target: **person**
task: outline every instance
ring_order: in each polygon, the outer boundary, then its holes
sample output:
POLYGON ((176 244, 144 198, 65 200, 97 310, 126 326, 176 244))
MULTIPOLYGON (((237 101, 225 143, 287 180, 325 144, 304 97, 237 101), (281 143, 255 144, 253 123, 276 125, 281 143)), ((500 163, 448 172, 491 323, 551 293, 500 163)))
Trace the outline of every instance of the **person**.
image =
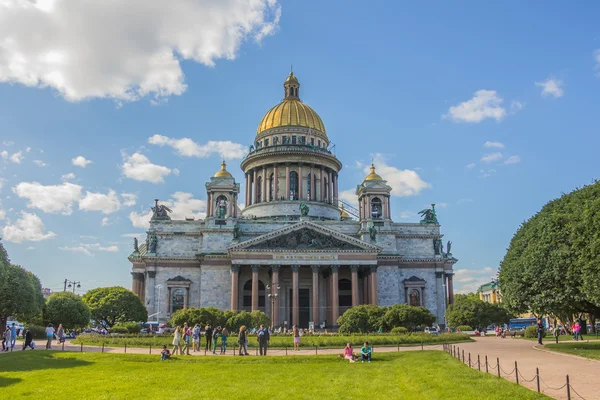
POLYGON ((25 350, 28 347, 30 347, 33 351, 34 347, 34 346, 32 338, 32 334, 30 330, 26 330, 24 336, 24 342, 23 349, 21 350, 25 350))
POLYGON ((228 330, 225 328, 223 328, 221 334, 221 353, 219 354, 226 354, 227 343, 228 335, 228 330))
POLYGON ((347 344, 344 351, 344 358, 348 360, 349 360, 350 363, 354 363, 355 362, 354 358, 353 351, 352 347, 350 343, 347 343, 347 344))
POLYGON ((176 326, 174 333, 174 338, 172 342, 173 346, 174 346, 172 352, 173 355, 177 355, 178 350, 180 354, 182 354, 180 344, 181 346, 181 330, 180 326, 176 326))
POLYGON ((170 359, 171 354, 168 348, 167 349, 167 345, 163 345, 163 348, 161 352, 161 360, 163 361, 169 359, 170 359))
POLYGON ((56 332, 57 339, 59 340, 59 343, 64 343, 65 339, 65 334, 64 329, 61 322, 59 325, 56 332))
POLYGON ((17 336, 18 336, 16 324, 13 322, 10 328, 11 332, 11 337, 10 346, 13 350, 14 349, 16 342, 17 336))
POLYGON ((362 349, 361 347, 361 356, 362 362, 363 364, 366 358, 370 364, 371 360, 372 349, 368 344, 368 342, 366 342, 363 345, 362 349))
POLYGON ((294 345, 294 349, 295 351, 299 351, 300 341, 300 331, 298 327, 299 326, 294 325, 293 329, 294 345))
POLYGON ((239 353, 240 356, 249 355, 246 348, 246 327, 247 326, 243 325, 240 328, 240 330, 238 335, 239 353))
POLYGON ((10 326, 6 326, 6 329, 4 333, 3 334, 3 339, 2 343, 3 347, 3 351, 9 351, 12 337, 10 326))
POLYGON ((265 355, 266 357, 267 353, 268 344, 270 340, 270 334, 268 328, 265 328, 263 324, 261 324, 259 329, 257 333, 259 344, 259 351, 261 356, 265 355))
POLYGON ((213 355, 216 355, 216 350, 218 339, 221 335, 221 327, 219 326, 215 328, 213 332, 212 343, 212 351, 213 355))
POLYGON ((182 329, 183 342, 183 346, 181 350, 181 354, 183 354, 190 355, 189 350, 190 345, 191 331, 187 325, 187 323, 185 323, 183 328, 182 329))
POLYGON ((583 340, 583 338, 581 334, 581 325, 579 321, 577 321, 574 326, 575 338, 575 340, 583 340))
POLYGON ((577 323, 573 323, 571 326, 571 327, 573 334, 573 340, 577 340, 577 333, 575 328, 576 324, 577 323))
POLYGON ((55 330, 52 324, 51 323, 46 327, 45 331, 47 340, 46 347, 46 349, 51 349, 52 343, 53 338, 55 333, 55 330))
POLYGON ((194 352, 199 351, 200 343, 200 328, 198 324, 195 324, 195 325, 192 331, 193 349, 194 352))
POLYGON ((206 325, 205 330, 206 343, 205 347, 205 351, 211 349, 212 343, 213 330, 211 326, 210 325, 206 325))
POLYGON ((543 346, 542 339, 544 335, 544 325, 542 319, 543 318, 538 318, 536 330, 537 334, 538 344, 543 346))

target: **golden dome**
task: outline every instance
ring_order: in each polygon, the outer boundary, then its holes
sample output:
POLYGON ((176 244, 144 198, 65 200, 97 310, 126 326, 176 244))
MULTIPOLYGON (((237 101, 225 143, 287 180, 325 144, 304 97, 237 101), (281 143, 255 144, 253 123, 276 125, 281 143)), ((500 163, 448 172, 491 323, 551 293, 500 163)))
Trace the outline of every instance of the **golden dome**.
POLYGON ((350 219, 350 215, 346 212, 344 208, 344 204, 342 202, 340 213, 340 217, 343 219, 350 219))
POLYGON ((300 101, 299 94, 299 83, 292 71, 284 83, 284 100, 269 110, 262 119, 257 130, 257 134, 269 129, 277 127, 296 126, 314 129, 326 134, 324 125, 319 115, 310 107, 300 101))
POLYGON ((381 176, 375 173, 375 168, 373 164, 372 164, 370 168, 370 174, 363 180, 366 181, 381 181, 383 180, 381 176))
POLYGON ((224 160, 223 159, 221 166, 221 170, 217 172, 214 176, 216 178, 233 178, 233 177, 226 169, 226 164, 224 160))

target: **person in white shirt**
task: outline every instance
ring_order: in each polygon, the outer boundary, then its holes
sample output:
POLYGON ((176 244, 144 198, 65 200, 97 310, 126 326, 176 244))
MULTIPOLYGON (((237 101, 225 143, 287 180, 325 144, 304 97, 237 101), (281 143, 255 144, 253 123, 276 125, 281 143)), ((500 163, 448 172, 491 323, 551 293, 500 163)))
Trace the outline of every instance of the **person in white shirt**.
POLYGON ((48 324, 47 328, 45 330, 46 336, 47 338, 46 349, 51 349, 52 341, 54 336, 55 330, 52 324, 48 324))

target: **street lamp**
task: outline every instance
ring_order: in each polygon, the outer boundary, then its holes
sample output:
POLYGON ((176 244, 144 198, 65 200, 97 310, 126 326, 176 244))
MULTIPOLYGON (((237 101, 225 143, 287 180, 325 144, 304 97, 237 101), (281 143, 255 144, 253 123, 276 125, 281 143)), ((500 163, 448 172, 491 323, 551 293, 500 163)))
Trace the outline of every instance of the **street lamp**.
MULTIPOLYGON (((275 293, 269 293, 268 296, 271 302, 271 327, 272 331, 274 330, 274 326, 273 322, 275 313, 275 302, 278 297, 278 293, 280 289, 280 287, 277 282, 274 284, 278 285, 275 287, 276 291, 275 293)), ((267 290, 272 292, 273 291, 271 286, 267 284, 266 288, 267 290)))
POLYGON ((63 291, 66 291, 67 287, 69 288, 73 288, 73 293, 75 293, 75 288, 81 288, 80 281, 71 281, 67 279, 65 279, 64 282, 64 287, 63 291), (68 287, 67 285, 68 282, 68 287))

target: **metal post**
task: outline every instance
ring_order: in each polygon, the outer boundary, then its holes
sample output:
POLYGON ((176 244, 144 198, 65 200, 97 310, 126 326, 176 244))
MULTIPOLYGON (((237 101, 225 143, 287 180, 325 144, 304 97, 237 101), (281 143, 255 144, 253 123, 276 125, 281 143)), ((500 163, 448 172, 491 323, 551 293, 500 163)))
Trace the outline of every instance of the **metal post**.
POLYGON ((566 380, 567 396, 568 400, 571 400, 570 385, 569 375, 566 375, 566 380))
POLYGON ((468 357, 469 367, 471 367, 471 355, 469 351, 468 357))
POLYGON ((315 346, 315 354, 318 354, 317 350, 319 349, 317 348, 319 347, 315 346))
POLYGON ((515 361, 515 369, 516 383, 519 384, 518 370, 517 361, 515 361))
POLYGON ((462 351, 462 361, 464 364, 465 360, 464 353, 464 348, 462 351))
POLYGON ((83 352, 83 343, 81 343, 81 346, 80 351, 83 352))
POLYGON ((287 349, 287 345, 285 348, 285 353, 287 357, 288 354, 287 349))
POLYGON ((151 343, 149 349, 149 354, 152 354, 152 348, 151 343))
POLYGON ((398 353, 400 350, 399 349, 400 345, 399 342, 397 347, 398 353))
POLYGON ((65 344, 63 341, 62 346, 62 351, 64 351, 64 344, 65 344))
POLYGON ((498 375, 499 379, 501 377, 500 366, 499 362, 499 358, 497 358, 497 367, 498 375))
POLYGON ((488 358, 486 354, 485 359, 486 374, 487 373, 489 373, 488 364, 488 358))
POLYGON ((127 347, 125 342, 124 349, 124 353, 126 353, 127 347))
POLYGON ((540 392, 540 381, 539 372, 539 368, 536 367, 536 376, 537 390, 539 394, 540 392))
POLYGON ((423 339, 421 342, 421 347, 423 351, 423 339))
POLYGON ((481 371, 480 364, 480 357, 478 353, 478 370, 481 371))
POLYGON ((102 343, 102 353, 104 353, 104 343, 102 343))
POLYGON ((254 349, 256 350, 256 354, 255 352, 256 356, 258 356, 258 348, 254 349))

